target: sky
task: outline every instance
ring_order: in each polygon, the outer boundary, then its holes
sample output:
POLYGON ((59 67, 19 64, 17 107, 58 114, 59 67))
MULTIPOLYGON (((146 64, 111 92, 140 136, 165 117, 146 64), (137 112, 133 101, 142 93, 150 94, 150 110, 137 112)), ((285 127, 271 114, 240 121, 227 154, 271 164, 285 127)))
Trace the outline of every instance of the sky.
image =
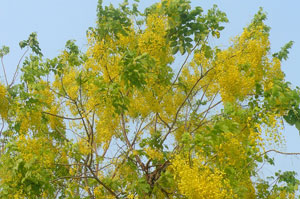
MULTIPOLYGON (((10 47, 10 54, 4 58, 6 69, 9 77, 11 77, 23 52, 19 47, 19 42, 28 38, 29 34, 33 32, 37 32, 40 46, 45 57, 50 58, 57 56, 64 48, 66 41, 72 39, 76 40, 81 49, 85 49, 87 43, 85 35, 88 28, 95 26, 97 0, 45 0, 41 1, 35 0, 0 0, 0 46, 5 45, 10 47)), ((268 14, 268 19, 266 23, 271 27, 270 37, 272 52, 278 52, 282 46, 292 39, 295 43, 289 55, 289 59, 283 63, 283 70, 286 75, 286 80, 292 83, 293 86, 300 86, 300 28, 299 24, 300 14, 299 10, 300 4, 300 0, 290 0, 289 1, 275 0, 191 0, 193 6, 200 6, 205 10, 212 7, 213 4, 217 4, 220 9, 226 13, 230 23, 225 25, 225 29, 221 34, 221 39, 212 41, 213 45, 229 46, 229 39, 241 33, 243 28, 249 24, 253 16, 261 6, 268 14)), ((294 128, 287 125, 285 127, 286 146, 279 149, 286 152, 300 152, 300 137, 298 131, 294 128)), ((276 168, 283 170, 295 170, 300 174, 300 157, 273 154, 276 160, 276 168)), ((274 169, 270 167, 264 167, 261 173, 265 176, 271 175, 274 169)), ((140 7, 144 8, 158 1, 141 0, 140 7)), ((112 3, 116 5, 120 0, 111 1, 103 0, 105 5, 112 3)), ((2 68, 0 71, 0 80, 4 81, 2 68)))

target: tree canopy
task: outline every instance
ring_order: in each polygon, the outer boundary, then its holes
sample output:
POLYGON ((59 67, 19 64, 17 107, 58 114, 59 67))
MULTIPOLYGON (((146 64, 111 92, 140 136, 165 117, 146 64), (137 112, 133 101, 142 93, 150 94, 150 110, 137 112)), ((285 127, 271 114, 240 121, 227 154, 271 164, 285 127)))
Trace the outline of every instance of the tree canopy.
POLYGON ((210 45, 210 39, 219 38, 227 19, 226 14, 214 6, 208 10, 203 10, 200 6, 191 7, 189 0, 162 0, 143 10, 139 10, 138 1, 131 3, 125 0, 119 7, 104 6, 98 1, 96 26, 87 30, 88 48, 82 52, 73 40, 67 41, 64 49, 56 58, 45 58, 39 46, 36 33, 32 33, 28 39, 20 42, 20 47, 25 50, 12 78, 7 77, 3 60, 10 48, 3 46, 0 50, 4 79, 0 86, 0 115, 2 120, 0 170, 0 198, 50 198, 70 199, 91 198, 97 199, 122 198, 134 199, 167 198, 208 199, 257 198, 296 198, 299 182, 294 171, 276 172, 275 176, 265 179, 261 178, 258 172, 263 162, 274 165, 274 159, 268 156, 270 151, 281 152, 276 149, 284 140, 283 134, 284 121, 300 130, 300 93, 285 80, 281 66, 294 42, 289 42, 277 53, 271 54, 269 35, 270 27, 265 25, 266 15, 260 8, 248 26, 243 29, 241 34, 233 38, 227 48, 210 45))

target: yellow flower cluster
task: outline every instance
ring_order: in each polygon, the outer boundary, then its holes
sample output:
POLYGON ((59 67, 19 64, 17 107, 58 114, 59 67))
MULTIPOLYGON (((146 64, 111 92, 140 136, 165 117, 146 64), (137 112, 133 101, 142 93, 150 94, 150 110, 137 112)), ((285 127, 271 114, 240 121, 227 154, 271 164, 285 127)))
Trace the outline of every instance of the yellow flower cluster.
MULTIPOLYGON (((63 122, 63 120, 62 119, 55 116, 49 116, 49 121, 50 127, 54 130, 59 129, 59 130, 63 128, 64 127, 63 122)), ((53 107, 52 105, 49 111, 50 113, 55 115, 59 115, 59 107, 57 105, 53 105, 53 107)))
POLYGON ((0 84, 0 114, 3 119, 7 119, 8 109, 8 101, 6 97, 6 89, 4 85, 0 84))
POLYGON ((160 152, 150 147, 146 148, 145 149, 146 154, 150 157, 149 158, 158 160, 162 160, 163 159, 163 155, 162 152, 160 152))
POLYGON ((23 159, 27 162, 31 161, 34 159, 33 158, 39 162, 39 164, 43 165, 45 167, 50 167, 54 166, 55 151, 56 151, 54 147, 52 146, 50 141, 45 138, 30 138, 24 135, 20 135, 17 142, 17 145, 23 159))
POLYGON ((231 102, 237 99, 243 100, 248 94, 252 94, 256 82, 262 81, 266 66, 265 61, 266 52, 269 47, 269 43, 268 38, 262 31, 262 27, 257 27, 257 29, 249 30, 245 29, 241 36, 235 39, 232 47, 230 47, 226 50, 222 51, 217 54, 217 59, 215 63, 216 76, 214 77, 216 80, 220 90, 223 101, 229 101, 231 102))
POLYGON ((262 117, 262 122, 261 127, 263 130, 264 134, 263 138, 263 142, 265 146, 269 146, 268 145, 272 147, 277 146, 277 147, 282 145, 283 143, 284 145, 284 136, 282 133, 283 126, 282 121, 280 123, 279 120, 283 120, 282 119, 280 114, 272 113, 267 113, 263 119, 262 117))
POLYGON ((237 138, 233 133, 227 132, 226 132, 224 136, 227 141, 222 144, 218 147, 218 158, 221 163, 225 165, 233 166, 236 168, 244 166, 242 163, 246 161, 247 155, 245 151, 242 143, 237 138))
POLYGON ((110 141, 117 131, 116 131, 118 128, 120 124, 119 121, 120 121, 118 117, 112 117, 113 112, 112 114, 111 110, 110 110, 106 108, 101 109, 103 110, 99 110, 99 111, 97 114, 100 120, 96 121, 96 127, 95 140, 97 144, 102 145, 103 143, 103 148, 107 148, 110 141))
POLYGON ((46 82, 42 80, 39 82, 39 86, 43 89, 35 90, 33 92, 34 94, 38 94, 40 99, 39 99, 42 103, 46 103, 47 105, 51 106, 51 105, 53 102, 55 97, 54 96, 53 92, 51 92, 50 87, 50 85, 46 82))
POLYGON ((146 24, 147 26, 144 33, 140 35, 139 39, 138 40, 138 47, 142 54, 147 53, 157 61, 157 65, 164 64, 165 64, 173 60, 172 56, 170 56, 170 48, 167 43, 166 39, 167 29, 167 18, 163 16, 161 16, 157 14, 152 14, 148 16, 147 15, 147 19, 146 24))
POLYGON ((84 155, 88 155, 91 151, 91 147, 89 143, 85 140, 84 139, 80 139, 78 142, 79 150, 80 153, 84 155))
POLYGON ((231 198, 229 199, 235 198, 234 194, 233 194, 228 181, 224 178, 224 173, 219 170, 215 168, 214 169, 210 168, 203 163, 203 158, 198 157, 191 160, 190 161, 182 156, 178 155, 172 162, 172 166, 171 167, 174 172, 178 188, 181 194, 191 199, 221 199, 231 198))
POLYGON ((23 134, 28 134, 26 133, 30 130, 35 131, 41 130, 41 121, 42 113, 38 111, 30 111, 32 112, 21 113, 18 117, 20 118, 18 118, 21 124, 20 127, 20 133, 23 134))
POLYGON ((79 86, 75 80, 78 72, 74 69, 70 70, 64 74, 62 81, 62 85, 64 88, 68 96, 72 99, 76 99, 78 96, 79 86))
POLYGON ((283 74, 280 68, 281 66, 280 62, 277 58, 273 58, 273 61, 268 59, 267 54, 270 44, 268 37, 263 31, 263 26, 257 26, 254 28, 248 29, 244 29, 244 32, 233 40, 232 46, 224 50, 217 52, 214 61, 211 61, 205 57, 204 49, 195 53, 192 62, 190 63, 192 71, 182 76, 188 79, 192 79, 199 78, 201 71, 198 71, 201 69, 203 75, 207 70, 211 70, 207 75, 200 83, 201 86, 209 86, 205 93, 208 97, 220 92, 223 102, 232 102, 245 99, 249 95, 253 94, 256 83, 262 83, 266 87, 270 87, 274 78, 283 78, 283 74))

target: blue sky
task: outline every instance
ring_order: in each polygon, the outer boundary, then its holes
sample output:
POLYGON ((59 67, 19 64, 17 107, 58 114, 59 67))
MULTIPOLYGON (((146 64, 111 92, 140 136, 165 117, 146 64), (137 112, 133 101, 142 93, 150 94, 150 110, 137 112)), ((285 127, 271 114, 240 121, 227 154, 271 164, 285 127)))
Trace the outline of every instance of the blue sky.
MULTIPOLYGON (((84 49, 86 45, 85 33, 88 28, 95 25, 97 0, 51 0, 46 1, 28 0, 16 0, 12 1, 4 0, 0 0, 0 46, 5 45, 9 46, 11 51, 9 55, 5 57, 5 64, 10 78, 22 53, 19 47, 19 41, 26 39, 31 32, 37 32, 40 46, 45 57, 53 57, 63 50, 66 41, 70 39, 75 39, 80 47, 84 49)), ((300 86, 300 28, 299 24, 300 14, 299 10, 300 4, 300 0, 291 0, 287 1, 277 0, 245 0, 241 1, 237 0, 192 0, 192 6, 201 5, 205 10, 209 8, 214 4, 218 5, 220 9, 226 12, 230 22, 226 25, 221 37, 219 40, 211 40, 212 44, 217 45, 228 46, 228 40, 241 32, 243 27, 250 23, 253 15, 258 11, 259 7, 263 7, 268 14, 267 24, 272 27, 270 36, 272 51, 277 52, 284 44, 291 40, 295 41, 293 48, 290 52, 289 60, 283 63, 283 69, 286 74, 286 79, 291 82, 294 86, 300 86)), ((300 152, 300 136, 296 129, 286 126, 285 135, 287 140, 286 147, 282 148, 281 151, 294 152, 300 152)), ((297 170, 300 174, 300 157, 275 155, 277 167, 283 170, 297 170)), ((141 8, 158 1, 141 0, 141 8)), ((273 169, 266 167, 263 171, 264 175, 270 175, 273 169)), ((109 1, 103 0, 105 5, 111 2, 115 4, 122 1, 109 1)), ((2 69, 0 71, 0 79, 4 82, 2 69)))

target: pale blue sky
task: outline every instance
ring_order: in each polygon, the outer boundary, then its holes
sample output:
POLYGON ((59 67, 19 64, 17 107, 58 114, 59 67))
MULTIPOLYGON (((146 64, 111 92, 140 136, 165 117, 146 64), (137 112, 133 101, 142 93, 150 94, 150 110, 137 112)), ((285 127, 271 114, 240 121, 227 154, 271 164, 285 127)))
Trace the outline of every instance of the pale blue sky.
MULTIPOLYGON (((9 55, 5 57, 5 63, 10 77, 17 64, 22 52, 19 48, 19 41, 26 39, 31 32, 37 32, 40 46, 45 57, 54 57, 63 49, 66 41, 70 39, 75 39, 80 47, 84 48, 86 44, 85 35, 87 28, 95 25, 97 0, 45 0, 41 1, 35 0, 0 0, 0 46, 5 45, 9 46, 11 51, 9 55)), ((218 5, 220 9, 226 12, 230 22, 226 24, 226 28, 223 32, 220 40, 213 40, 211 44, 228 46, 228 39, 240 33, 243 27, 250 23, 252 17, 258 10, 261 5, 268 14, 267 24, 272 27, 270 39, 273 53, 277 51, 286 43, 291 40, 295 41, 294 46, 289 55, 289 60, 283 63, 283 69, 286 74, 286 79, 291 82, 294 86, 300 86, 300 18, 300 0, 294 0, 285 1, 280 0, 192 0, 192 6, 198 5, 202 6, 205 10, 214 4, 218 5)), ((291 152, 300 152, 300 138, 296 129, 287 126, 285 130, 286 140, 286 148, 281 150, 291 152)), ((300 157, 285 157, 281 155, 274 155, 278 158, 277 167, 283 170, 297 170, 300 174, 300 157)), ((141 8, 158 1, 141 0, 141 8)), ((112 3, 117 4, 121 0, 111 1, 104 0, 104 4, 112 3)), ((270 174, 271 169, 265 167, 264 172, 266 176, 270 174)), ((3 82, 3 73, 1 68, 0 73, 0 78, 3 82)))

